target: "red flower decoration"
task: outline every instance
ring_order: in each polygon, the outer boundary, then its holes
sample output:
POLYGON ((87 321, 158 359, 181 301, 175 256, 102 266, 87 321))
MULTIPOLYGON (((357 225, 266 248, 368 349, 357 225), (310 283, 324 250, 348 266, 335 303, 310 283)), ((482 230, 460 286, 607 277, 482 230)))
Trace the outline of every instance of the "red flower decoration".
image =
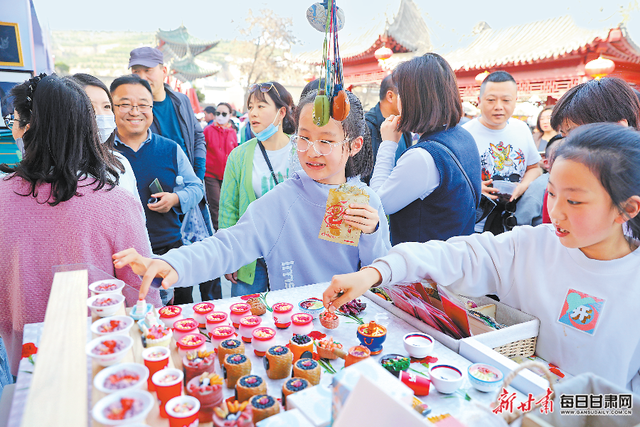
POLYGON ((318 361, 320 359, 319 355, 315 352, 313 352, 312 356, 313 360, 318 361))
POLYGON ((32 356, 32 355, 37 353, 38 349, 35 345, 34 343, 24 343, 22 347, 22 353, 21 358, 27 358, 32 356))
POLYGON ((438 358, 430 356, 427 356, 427 357, 420 359, 411 358, 411 363, 424 363, 428 364, 437 362, 438 360, 438 358))
POLYGON ((309 333, 308 336, 315 340, 319 340, 325 338, 326 336, 327 335, 323 333, 318 331, 313 331, 309 333))
POLYGON ((258 293, 254 294, 253 294, 241 296, 241 300, 246 301, 249 299, 254 298, 256 298, 260 296, 260 294, 258 293))
POLYGON ((564 378, 565 376, 559 369, 556 365, 549 363, 549 371, 554 374, 560 378, 564 378))

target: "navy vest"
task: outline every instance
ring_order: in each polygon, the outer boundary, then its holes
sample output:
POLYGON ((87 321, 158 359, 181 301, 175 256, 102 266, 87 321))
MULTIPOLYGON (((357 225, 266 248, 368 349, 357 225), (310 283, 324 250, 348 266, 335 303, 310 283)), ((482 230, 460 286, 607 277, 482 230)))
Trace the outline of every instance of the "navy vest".
POLYGON ((404 242, 425 242, 431 240, 445 240, 453 236, 468 235, 474 233, 475 218, 477 201, 472 190, 457 164, 441 145, 446 146, 457 158, 470 180, 475 190, 476 197, 479 198, 481 193, 481 170, 479 154, 476 143, 471 134, 459 125, 445 131, 422 136, 417 144, 407 150, 416 149, 426 149, 433 157, 440 176, 440 184, 425 200, 417 199, 399 211, 390 215, 390 226, 392 245, 404 242))
POLYGON ((157 177, 164 192, 173 192, 176 182, 176 178, 179 174, 177 160, 177 153, 178 145, 173 141, 161 136, 152 133, 150 141, 146 143, 136 152, 124 144, 118 144, 116 148, 125 156, 132 166, 137 182, 137 187, 145 210, 147 225, 150 241, 153 251, 177 242, 181 240, 181 221, 173 208, 166 213, 159 213, 148 209, 147 202, 151 196, 149 186, 157 177))

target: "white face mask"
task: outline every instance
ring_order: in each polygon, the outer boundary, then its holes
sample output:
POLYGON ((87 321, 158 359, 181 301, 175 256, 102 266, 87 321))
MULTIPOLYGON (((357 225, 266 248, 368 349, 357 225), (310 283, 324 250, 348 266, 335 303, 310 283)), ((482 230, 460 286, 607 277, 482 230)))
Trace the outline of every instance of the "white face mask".
POLYGON ((220 115, 216 116, 216 122, 221 125, 225 125, 229 122, 230 118, 230 116, 228 113, 227 116, 220 115))
POLYGON ((114 114, 107 114, 105 115, 96 115, 96 120, 97 124, 100 134, 102 143, 106 142, 106 141, 116 128, 115 119, 114 114))

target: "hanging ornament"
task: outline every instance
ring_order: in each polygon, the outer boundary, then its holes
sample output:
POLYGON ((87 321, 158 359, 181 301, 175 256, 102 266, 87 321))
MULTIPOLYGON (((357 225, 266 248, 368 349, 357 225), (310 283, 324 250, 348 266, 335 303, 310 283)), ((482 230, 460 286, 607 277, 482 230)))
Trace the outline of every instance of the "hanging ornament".
POLYGON ((383 46, 375 51, 374 55, 376 59, 381 60, 383 61, 388 59, 393 55, 393 51, 389 48, 383 45, 383 46))
MULTIPOLYGON (((350 102, 347 94, 345 90, 341 89, 334 95, 331 107, 331 117, 338 121, 343 121, 348 117, 350 110, 350 102)), ((338 86, 335 87, 338 88, 338 86)))
POLYGON ((588 62, 585 66, 585 72, 592 77, 597 80, 610 74, 614 71, 615 67, 614 61, 599 56, 599 58, 588 62))
MULTIPOLYGON (((328 1, 321 3, 316 3, 310 6, 307 10, 306 15, 308 20, 312 27, 321 32, 325 32, 326 25, 328 13, 328 1)), ((345 19, 345 15, 341 8, 337 8, 337 27, 336 31, 341 30, 344 26, 345 19)))
POLYGON ((324 126, 329 123, 330 113, 330 109, 331 107, 329 98, 324 90, 320 90, 316 96, 314 101, 313 116, 313 121, 315 125, 320 127, 324 126))

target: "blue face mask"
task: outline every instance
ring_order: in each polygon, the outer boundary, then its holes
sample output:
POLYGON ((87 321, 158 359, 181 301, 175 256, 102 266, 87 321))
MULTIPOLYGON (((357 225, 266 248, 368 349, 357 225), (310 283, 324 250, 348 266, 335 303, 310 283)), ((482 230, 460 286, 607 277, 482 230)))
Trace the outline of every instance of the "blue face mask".
POLYGON ((259 141, 264 142, 275 134, 276 134, 280 125, 278 124, 277 126, 272 123, 268 126, 262 131, 256 134, 256 137, 259 141))

